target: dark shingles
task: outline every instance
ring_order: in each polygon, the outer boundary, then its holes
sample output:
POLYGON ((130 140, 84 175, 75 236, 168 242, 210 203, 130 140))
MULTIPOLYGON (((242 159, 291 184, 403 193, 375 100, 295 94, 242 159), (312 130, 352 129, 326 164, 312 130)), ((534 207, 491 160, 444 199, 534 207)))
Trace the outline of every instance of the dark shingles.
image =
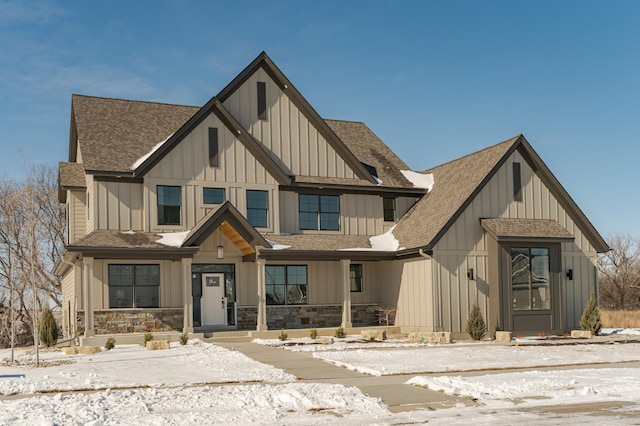
POLYGON ((552 239, 574 239, 573 235, 555 220, 529 219, 490 218, 489 218, 481 220, 482 227, 496 237, 503 238, 552 239))
POLYGON ((361 162, 375 169, 377 176, 382 182, 381 186, 410 188, 414 185, 402 175, 401 170, 409 170, 409 168, 394 152, 367 127, 365 123, 359 122, 335 120, 324 120, 328 125, 356 157, 361 162))
POLYGON ((199 107, 95 97, 80 95, 72 95, 72 105, 78 136, 83 164, 86 170, 129 172, 134 162, 147 153, 157 144, 166 139, 177 130, 200 109, 199 107))
POLYGON ((155 233, 111 230, 97 230, 74 242, 71 246, 76 247, 105 248, 167 248, 168 246, 156 242, 162 238, 155 233))
POLYGON ((363 248, 368 249, 371 247, 368 236, 339 235, 296 234, 298 235, 270 235, 266 236, 267 240, 273 242, 283 245, 288 246, 293 250, 320 250, 329 251, 345 249, 363 248))
POLYGON ((434 185, 431 191, 415 204, 412 208, 399 222, 394 232, 394 236, 399 240, 401 246, 408 248, 425 247, 434 244, 434 240, 455 216, 493 169, 518 140, 519 136, 498 144, 423 172, 434 174, 434 185))
POLYGON ((73 163, 59 162, 59 183, 62 188, 86 188, 86 182, 84 173, 84 169, 81 164, 73 163))

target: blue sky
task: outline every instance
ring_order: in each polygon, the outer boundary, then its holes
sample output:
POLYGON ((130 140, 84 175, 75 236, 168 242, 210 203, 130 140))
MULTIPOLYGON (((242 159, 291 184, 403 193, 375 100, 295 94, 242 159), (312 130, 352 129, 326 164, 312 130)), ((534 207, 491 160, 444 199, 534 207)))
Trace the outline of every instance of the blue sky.
POLYGON ((0 0, 0 122, 2 151, 0 173, 19 179, 24 173, 24 164, 56 164, 67 159, 71 93, 202 106, 264 49, 322 117, 364 121, 413 169, 422 170, 523 133, 603 236, 622 231, 640 237, 638 174, 640 151, 640 2, 548 1, 317 1, 313 2, 291 1, 29 1, 0 0))

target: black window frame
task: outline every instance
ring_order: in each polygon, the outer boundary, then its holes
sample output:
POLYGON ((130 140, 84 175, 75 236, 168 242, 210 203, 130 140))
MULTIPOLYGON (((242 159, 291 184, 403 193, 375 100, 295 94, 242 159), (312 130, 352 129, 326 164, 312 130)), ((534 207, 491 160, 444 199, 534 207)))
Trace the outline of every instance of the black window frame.
POLYGON ((223 204, 226 200, 226 193, 225 188, 213 187, 203 187, 203 204, 223 204), (214 191, 218 193, 216 195, 210 194, 212 198, 208 199, 207 194, 208 191, 212 192, 214 191))
POLYGON ((350 292, 355 293, 359 293, 363 292, 363 264, 350 264, 350 292))
POLYGON ((265 296, 267 305, 285 306, 292 305, 307 305, 309 300, 308 293, 309 282, 308 281, 308 268, 306 264, 304 265, 265 265, 265 282, 266 292, 265 296), (289 271, 299 270, 304 268, 304 283, 295 281, 291 284, 291 277, 300 277, 300 274, 290 274, 289 271), (303 300, 296 303, 290 302, 292 296, 298 296, 299 293, 303 300), (278 300, 278 295, 276 291, 277 287, 281 287, 283 291, 281 291, 282 301, 278 300), (276 274, 269 271, 275 271, 282 270, 283 274, 276 274), (276 278, 283 278, 283 282, 277 281, 276 278))
POLYGON ((209 150, 209 167, 219 167, 219 157, 218 134, 218 128, 209 128, 209 142, 208 146, 209 150))
POLYGON ((160 264, 115 264, 108 264, 109 308, 130 308, 135 309, 160 308, 160 264), (140 303, 139 300, 143 300, 143 289, 152 289, 151 300, 155 303, 140 303), (144 269, 155 269, 155 274, 144 274, 144 269), (145 277, 155 278, 155 282, 147 285, 145 277), (130 278, 130 284, 126 283, 122 284, 123 278, 130 278), (130 267, 130 276, 128 277, 124 273, 130 267), (130 296, 126 295, 127 289, 130 291, 130 296), (118 284, 118 278, 122 280, 118 284), (127 299, 130 299, 130 303, 127 303, 127 299), (117 272, 116 268, 120 269, 117 272), (121 291, 124 293, 117 293, 121 291))
POLYGON ((157 219, 158 225, 166 226, 181 225, 181 219, 182 187, 180 186, 164 185, 157 185, 156 189, 157 203, 157 219), (176 198, 174 194, 161 194, 161 189, 177 189, 178 193, 177 196, 178 204, 161 204, 161 201, 168 201, 163 199, 168 197, 174 199, 176 198))
POLYGON ((257 81, 257 115, 259 120, 267 121, 267 111, 266 88, 266 82, 257 81))
POLYGON ((304 230, 340 231, 340 196, 335 194, 298 194, 299 208, 299 229, 304 230), (303 197, 308 197, 309 200, 315 199, 314 205, 318 207, 314 210, 309 207, 310 203, 303 201, 303 197), (334 206, 323 202, 323 200, 327 202, 330 200, 336 200, 337 211, 330 211, 330 207, 334 206), (303 217, 310 219, 315 216, 315 220, 309 221, 303 217), (329 222, 327 222, 327 218, 336 218, 329 222), (329 223, 333 226, 326 226, 329 223), (311 221, 314 224, 310 225, 311 221))
POLYGON ((395 222, 397 218, 396 217, 396 199, 393 197, 383 197, 383 220, 387 222, 395 222), (387 203, 391 202, 390 208, 387 203))
POLYGON ((269 192, 265 190, 246 190, 246 206, 247 214, 246 218, 252 226, 260 228, 268 228, 269 224, 269 192), (257 206, 253 203, 257 200, 254 198, 250 199, 250 195, 255 195, 259 193, 264 194, 265 200, 265 206, 257 206), (257 213, 261 213, 259 219, 264 219, 264 222, 254 222, 257 217, 257 213))

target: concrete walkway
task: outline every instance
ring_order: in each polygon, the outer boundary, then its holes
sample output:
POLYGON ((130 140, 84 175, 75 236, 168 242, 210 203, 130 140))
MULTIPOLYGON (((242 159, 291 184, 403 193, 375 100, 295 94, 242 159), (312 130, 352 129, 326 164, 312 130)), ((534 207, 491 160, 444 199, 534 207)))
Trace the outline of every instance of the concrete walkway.
POLYGON ((398 412, 416 409, 427 409, 450 408, 457 404, 476 405, 470 398, 461 398, 426 389, 404 384, 408 380, 415 375, 372 376, 342 368, 314 358, 309 352, 296 352, 274 347, 247 342, 235 342, 231 343, 215 342, 218 346, 238 351, 255 360, 282 369, 295 376, 302 381, 327 383, 358 387, 362 392, 372 397, 378 397, 386 404, 391 412, 398 412))

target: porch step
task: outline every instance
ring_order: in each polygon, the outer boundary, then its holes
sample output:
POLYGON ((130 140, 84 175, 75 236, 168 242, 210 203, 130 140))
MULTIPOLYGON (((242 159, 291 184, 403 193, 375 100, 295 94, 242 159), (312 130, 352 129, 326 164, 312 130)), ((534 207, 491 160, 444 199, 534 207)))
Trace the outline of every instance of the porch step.
POLYGON ((212 332, 203 332, 205 341, 210 343, 221 342, 226 342, 230 343, 237 342, 250 342, 253 338, 248 331, 216 331, 212 332))

